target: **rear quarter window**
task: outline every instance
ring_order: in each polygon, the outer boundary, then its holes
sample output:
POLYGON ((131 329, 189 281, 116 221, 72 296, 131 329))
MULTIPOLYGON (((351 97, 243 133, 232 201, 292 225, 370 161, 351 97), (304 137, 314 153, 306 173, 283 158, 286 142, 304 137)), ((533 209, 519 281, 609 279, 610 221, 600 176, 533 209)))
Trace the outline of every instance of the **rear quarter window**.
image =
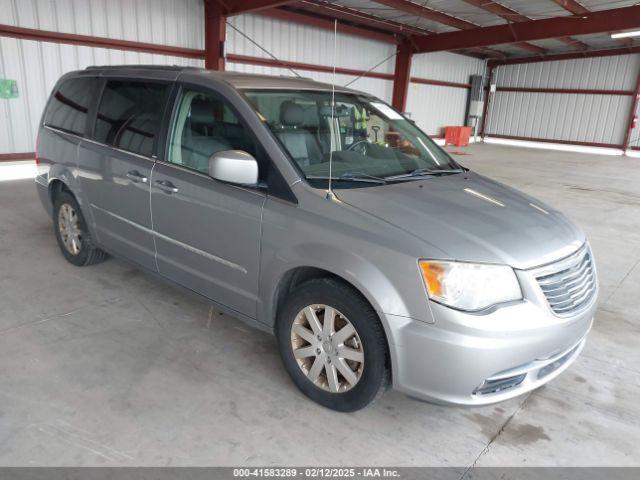
POLYGON ((46 112, 44 123, 48 126, 69 133, 81 136, 85 134, 89 109, 92 101, 95 97, 98 78, 90 77, 84 77, 82 78, 73 78, 65 81, 59 85, 53 93, 46 112))

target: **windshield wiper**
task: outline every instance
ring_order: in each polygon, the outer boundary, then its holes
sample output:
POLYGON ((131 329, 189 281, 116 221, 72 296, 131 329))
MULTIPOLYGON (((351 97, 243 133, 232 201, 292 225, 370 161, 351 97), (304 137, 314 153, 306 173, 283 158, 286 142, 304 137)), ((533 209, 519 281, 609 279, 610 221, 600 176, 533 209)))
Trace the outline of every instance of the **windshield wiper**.
MULTIPOLYGON (((343 181, 360 182, 380 184, 386 184, 386 179, 362 173, 356 172, 348 172, 336 177, 332 177, 332 181, 343 181)), ((307 176, 306 179, 318 179, 327 180, 330 178, 327 176, 307 176)))
POLYGON ((420 168, 408 173, 397 175, 385 177, 386 181, 393 180, 404 179, 416 177, 427 176, 448 175, 462 173, 465 171, 462 169, 450 169, 446 170, 440 169, 436 169, 420 168))

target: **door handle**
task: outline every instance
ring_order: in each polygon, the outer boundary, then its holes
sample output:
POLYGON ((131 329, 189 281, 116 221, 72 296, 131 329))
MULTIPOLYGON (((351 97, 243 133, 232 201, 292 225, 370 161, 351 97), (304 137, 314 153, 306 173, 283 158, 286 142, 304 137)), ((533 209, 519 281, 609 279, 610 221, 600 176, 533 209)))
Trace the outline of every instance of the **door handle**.
POLYGON ((155 182, 155 183, 158 188, 164 192, 168 194, 176 193, 180 190, 169 181, 165 180, 159 180, 155 182))
POLYGON ((133 170, 126 173, 126 177, 130 180, 135 183, 147 183, 149 179, 145 176, 141 174, 136 170, 133 170))

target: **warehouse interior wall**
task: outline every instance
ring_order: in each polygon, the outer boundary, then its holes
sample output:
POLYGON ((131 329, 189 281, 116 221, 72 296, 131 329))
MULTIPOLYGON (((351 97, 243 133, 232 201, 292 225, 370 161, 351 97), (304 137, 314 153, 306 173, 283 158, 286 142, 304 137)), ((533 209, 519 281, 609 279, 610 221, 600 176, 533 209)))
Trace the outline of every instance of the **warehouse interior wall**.
MULTIPOLYGON (((41 30, 202 50, 204 46, 204 6, 202 0, 138 0, 131 2, 124 0, 96 0, 91 2, 72 0, 0 0, 0 24, 41 30)), ((137 64, 203 66, 203 59, 98 47, 13 38, 0 35, 0 78, 17 80, 18 98, 0 100, 0 118, 7 127, 0 130, 0 154, 33 153, 38 122, 49 94, 58 78, 66 72, 85 68, 92 65, 137 64)), ((411 82, 407 112, 428 133, 441 137, 442 126, 464 124, 469 75, 480 72, 484 65, 482 60, 451 53, 434 53, 413 56, 412 77, 431 79, 452 85, 428 84, 411 82)), ((333 31, 313 26, 301 25, 259 14, 245 14, 228 18, 230 23, 280 60, 333 68, 334 52, 333 31)), ((357 79, 350 87, 372 94, 390 103, 392 95, 396 45, 339 32, 337 36, 335 62, 337 68, 366 71, 380 63, 370 74, 357 79)), ((227 28, 225 55, 270 58, 268 54, 232 28, 227 28)), ((234 62, 229 58, 226 70, 289 76, 294 75, 288 68, 234 62)), ((328 83, 332 83, 333 75, 330 71, 318 71, 295 68, 301 76, 328 83)), ((335 77, 337 85, 346 85, 357 76, 337 73, 335 77)))
MULTIPOLYGON (((229 18, 229 23, 238 29, 280 60, 334 67, 334 35, 332 31, 316 27, 297 24, 260 15, 245 14, 229 18)), ((366 71, 387 58, 389 59, 376 68, 375 72, 393 75, 395 63, 392 57, 395 51, 395 45, 338 32, 336 41, 335 64, 336 68, 346 68, 366 71)), ((268 54, 232 28, 228 28, 225 49, 228 55, 244 55, 253 57, 270 58, 268 54)), ((362 77, 350 85, 351 88, 364 91, 391 103, 392 80, 367 77, 362 77)), ((295 76, 288 68, 278 68, 244 64, 227 61, 227 70, 274 75, 295 76)), ((301 76, 328 83, 332 82, 333 74, 329 72, 320 72, 295 68, 301 76)), ((355 79, 354 75, 342 75, 336 74, 336 84, 343 86, 355 79)))
MULTIPOLYGON (((65 33, 79 34, 189 48, 204 48, 203 5, 201 0, 138 0, 134 2, 119 0, 74 1, 70 0, 0 0, 0 24, 65 33)), ((0 154, 10 154, 34 151, 36 132, 46 101, 56 81, 66 72, 85 68, 91 65, 137 64, 203 66, 202 60, 166 55, 19 39, 0 36, 0 78, 17 80, 18 98, 0 99, 0 121, 4 126, 0 131, 0 154)))
POLYGON ((495 70, 493 80, 498 89, 490 97, 485 134, 489 137, 573 144, 623 149, 630 111, 634 104, 636 84, 640 70, 640 54, 623 55, 551 61, 498 66, 495 70))
POLYGON ((481 59, 445 52, 430 53, 414 55, 412 60, 411 77, 415 79, 424 78, 442 82, 446 85, 423 84, 414 81, 410 82, 406 113, 411 113, 411 117, 429 135, 440 137, 444 136, 442 129, 447 126, 457 126, 464 125, 470 86, 470 75, 483 75, 486 68, 486 62, 481 59))

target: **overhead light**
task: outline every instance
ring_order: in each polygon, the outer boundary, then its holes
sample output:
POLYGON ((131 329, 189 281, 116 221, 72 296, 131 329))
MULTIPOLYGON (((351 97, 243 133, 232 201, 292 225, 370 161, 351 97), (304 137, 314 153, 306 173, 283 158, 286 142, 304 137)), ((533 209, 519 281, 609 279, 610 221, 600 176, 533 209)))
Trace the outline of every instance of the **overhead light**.
POLYGON ((611 34, 611 38, 617 39, 620 38, 626 38, 631 37, 640 36, 640 30, 635 30, 637 31, 633 31, 623 32, 611 34))

